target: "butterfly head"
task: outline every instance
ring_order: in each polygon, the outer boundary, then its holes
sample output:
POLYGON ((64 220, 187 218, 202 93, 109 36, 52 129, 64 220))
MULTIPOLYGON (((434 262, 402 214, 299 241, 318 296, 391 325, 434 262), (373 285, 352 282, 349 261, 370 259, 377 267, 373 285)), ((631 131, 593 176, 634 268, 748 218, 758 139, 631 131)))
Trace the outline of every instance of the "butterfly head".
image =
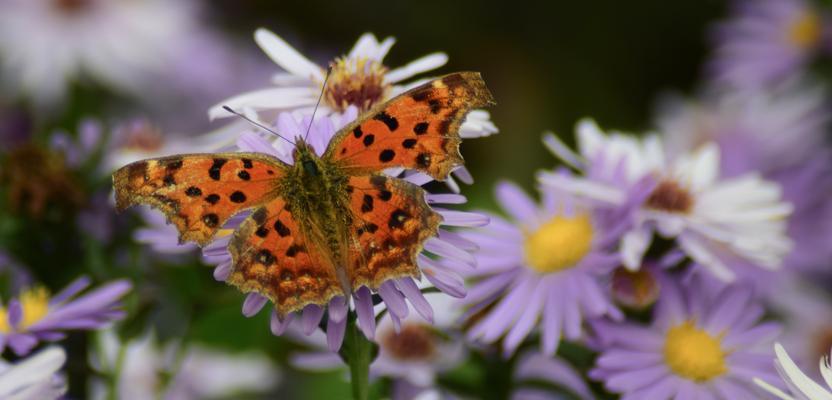
POLYGON ((296 138, 296 143, 293 154, 294 165, 301 167, 305 174, 312 176, 318 176, 320 173, 320 159, 316 154, 314 150, 302 137, 296 138))

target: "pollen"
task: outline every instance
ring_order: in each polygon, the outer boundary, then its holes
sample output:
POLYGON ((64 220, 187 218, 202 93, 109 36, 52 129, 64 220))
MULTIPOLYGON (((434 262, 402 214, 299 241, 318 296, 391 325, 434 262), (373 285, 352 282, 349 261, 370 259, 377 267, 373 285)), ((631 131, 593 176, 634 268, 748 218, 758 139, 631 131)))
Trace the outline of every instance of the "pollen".
POLYGON ((676 375, 698 382, 705 382, 722 375, 728 371, 725 360, 726 354, 721 347, 720 337, 714 337, 704 330, 697 328, 693 321, 687 321, 670 329, 667 333, 663 351, 665 363, 676 375))
POLYGON ((582 214, 574 217, 557 216, 540 226, 537 230, 526 237, 524 249, 527 263, 534 270, 543 274, 561 271, 573 267, 587 255, 591 249, 594 234, 592 225, 587 214, 582 214))
POLYGON ((386 84, 384 78, 387 71, 386 67, 377 61, 366 58, 355 58, 341 57, 334 60, 331 64, 331 72, 325 88, 324 97, 328 105, 335 110, 342 112, 352 105, 356 107, 361 111, 365 111, 386 98, 392 85, 386 84))
POLYGON ((690 211, 693 206, 694 199, 690 192, 675 181, 671 180, 665 180, 660 182, 650 195, 646 201, 646 206, 652 209, 674 213, 686 213, 690 211))
MULTIPOLYGON (((50 296, 48 292, 45 288, 39 287, 21 293, 19 300, 22 310, 22 319, 20 323, 20 329, 25 329, 41 320, 48 313, 50 296)), ((8 312, 6 308, 0 306, 0 333, 10 333, 12 330, 8 320, 8 312)))
POLYGON ((404 324, 398 334, 392 328, 383 336, 379 342, 383 349, 392 357, 400 361, 428 361, 436 356, 436 343, 437 337, 430 327, 422 324, 404 324))
POLYGON ((803 49, 814 47, 820 41, 822 32, 822 26, 821 19, 817 13, 807 10, 798 15, 789 26, 787 34, 788 41, 796 47, 803 49))

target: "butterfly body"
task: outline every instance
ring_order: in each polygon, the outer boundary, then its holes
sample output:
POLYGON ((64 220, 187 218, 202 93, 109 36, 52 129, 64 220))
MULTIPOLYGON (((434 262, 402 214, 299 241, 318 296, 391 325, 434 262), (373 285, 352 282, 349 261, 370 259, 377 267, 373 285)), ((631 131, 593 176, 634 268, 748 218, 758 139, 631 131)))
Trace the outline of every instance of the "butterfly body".
POLYGON ((424 192, 419 186, 384 174, 384 169, 400 167, 422 171, 437 179, 444 179, 451 170, 462 162, 459 152, 459 126, 470 108, 492 104, 491 96, 477 73, 456 73, 427 83, 373 108, 337 133, 321 157, 303 139, 297 138, 291 166, 265 153, 228 153, 180 155, 140 161, 121 168, 114 175, 117 210, 136 204, 148 204, 162 210, 179 231, 181 241, 192 241, 202 245, 209 243, 230 217, 244 210, 251 212, 232 234, 228 247, 232 260, 231 273, 227 281, 245 292, 257 292, 273 301, 279 314, 284 315, 311 304, 324 305, 334 296, 345 296, 361 285, 376 290, 388 279, 420 276, 416 258, 428 238, 436 235, 442 217, 427 205, 424 192))

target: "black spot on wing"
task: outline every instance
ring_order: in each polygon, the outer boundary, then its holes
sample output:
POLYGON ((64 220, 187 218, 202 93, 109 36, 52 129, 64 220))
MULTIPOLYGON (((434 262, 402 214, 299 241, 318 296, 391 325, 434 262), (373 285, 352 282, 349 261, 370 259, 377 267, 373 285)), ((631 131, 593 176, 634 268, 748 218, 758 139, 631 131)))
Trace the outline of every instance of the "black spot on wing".
POLYGON ((205 197, 205 201, 213 205, 217 204, 219 202, 220 198, 220 196, 216 194, 211 194, 205 197))
POLYGON ((363 140, 363 145, 364 143, 365 147, 368 147, 373 144, 374 140, 374 135, 370 134, 369 134, 365 136, 363 140))
POLYGON ((232 202, 237 203, 242 203, 246 201, 246 197, 244 193, 240 191, 234 191, 229 197, 232 202))
POLYGON ((378 198, 384 201, 389 201, 392 197, 392 192, 388 190, 381 190, 378 195, 378 198))
POLYGON ((190 197, 195 197, 200 196, 202 195, 202 191, 198 187, 192 186, 188 188, 187 188, 185 192, 186 195, 190 197))
POLYGON ((219 223, 219 217, 216 215, 218 214, 211 213, 207 214, 206 214, 202 217, 202 221, 207 227, 212 228, 216 227, 219 223))
POLYGON ((355 138, 361 138, 362 134, 363 136, 363 131, 362 131, 360 126, 357 127, 353 129, 353 134, 355 138))
POLYGON ((247 181, 251 179, 251 177, 248 171, 242 170, 237 173, 239 178, 245 181, 247 181))
POLYGON ((430 123, 426 122, 420 122, 416 124, 415 123, 413 130, 416 135, 421 135, 426 134, 430 123))
POLYGON ((363 197, 361 209, 362 213, 366 213, 372 211, 373 209, 373 197, 367 194, 366 193, 363 197))
POLYGON ((388 226, 392 229, 401 229, 404 225, 405 221, 410 218, 409 214, 403 210, 398 209, 391 213, 390 218, 388 222, 388 226))
POLYGON ((274 256, 269 250, 262 249, 256 254, 255 258, 256 262, 267 266, 272 264, 275 260, 274 256))
POLYGON ((245 169, 249 169, 253 168, 253 164, 251 159, 242 158, 241 160, 245 169))
POLYGON ((379 160, 382 162, 388 162, 392 161, 395 156, 395 152, 391 149, 386 149, 381 152, 379 156, 379 160))
POLYGON ((378 120, 382 122, 387 126, 390 131, 394 131, 398 129, 399 125, 398 121, 395 117, 391 116, 383 111, 374 116, 373 119, 378 120))
POLYGON ((213 160, 213 164, 209 169, 209 176, 214 180, 219 180, 221 175, 220 172, 223 166, 227 161, 227 159, 217 158, 213 160))
POLYGON ((275 221, 274 226, 275 231, 277 232, 279 236, 284 237, 288 236, 291 232, 291 230, 286 226, 285 226, 279 219, 275 221))
POLYGON ((416 145, 417 141, 416 139, 410 138, 408 139, 403 140, 402 145, 403 147, 407 149, 411 149, 416 145))

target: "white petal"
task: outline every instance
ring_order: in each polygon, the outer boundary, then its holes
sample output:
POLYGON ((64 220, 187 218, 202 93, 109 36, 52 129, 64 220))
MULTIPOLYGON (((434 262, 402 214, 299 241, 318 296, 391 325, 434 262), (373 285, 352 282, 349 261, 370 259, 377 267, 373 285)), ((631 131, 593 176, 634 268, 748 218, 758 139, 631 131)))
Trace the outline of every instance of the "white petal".
POLYGON ((386 82, 396 83, 409 78, 418 74, 438 68, 446 64, 448 60, 448 56, 444 53, 439 52, 427 55, 413 61, 405 65, 389 71, 385 75, 386 82))
POLYGON ((775 396, 779 399, 784 400, 798 400, 784 392, 776 387, 758 378, 753 378, 753 382, 760 387, 775 396))
POLYGON ((376 54, 379 47, 379 42, 373 34, 368 32, 361 35, 347 56, 351 59, 362 58, 372 58, 376 54))
POLYGON ((816 383, 802 372, 789 356, 780 343, 775 343, 775 351, 779 365, 786 376, 784 379, 787 379, 805 395, 813 400, 832 400, 832 394, 816 383))
POLYGON ((617 188, 581 178, 561 175, 556 173, 545 172, 538 174, 538 181, 542 184, 574 195, 588 198, 614 205, 621 205, 626 199, 625 193, 617 188))
POLYGON ((384 41, 379 44, 375 54, 374 53, 373 58, 379 62, 381 62, 395 43, 395 39, 392 37, 386 37, 384 41))
POLYGON ((648 226, 642 224, 641 226, 628 232, 623 236, 621 244, 621 250, 622 262, 627 269, 635 271, 640 268, 644 254, 651 241, 652 231, 648 226))
POLYGON ((295 108, 305 106, 314 105, 317 100, 310 88, 305 87, 301 88, 273 88, 258 90, 241 94, 225 100, 210 108, 208 116, 212 119, 234 116, 222 107, 227 106, 235 110, 243 110, 249 108, 254 110, 295 108))
POLYGON ((578 149, 585 159, 591 159, 597 152, 601 150, 605 140, 605 136, 594 120, 590 119, 581 119, 576 126, 578 149))
POLYGON ((264 28, 260 28, 255 31, 255 40, 262 50, 277 64, 285 70, 297 76, 316 81, 323 81, 323 72, 320 66, 316 65, 301 54, 290 45, 270 31, 264 28))
POLYGON ((42 351, 27 358, 10 368, 0 375, 0 397, 4 398, 23 388, 50 380, 55 373, 61 368, 66 360, 66 355, 63 349, 56 347, 51 347, 42 351))
POLYGON ((708 269, 719 279, 726 282, 732 282, 735 278, 735 274, 723 263, 721 259, 708 248, 707 245, 692 235, 688 234, 682 234, 677 239, 681 248, 695 261, 708 269))

